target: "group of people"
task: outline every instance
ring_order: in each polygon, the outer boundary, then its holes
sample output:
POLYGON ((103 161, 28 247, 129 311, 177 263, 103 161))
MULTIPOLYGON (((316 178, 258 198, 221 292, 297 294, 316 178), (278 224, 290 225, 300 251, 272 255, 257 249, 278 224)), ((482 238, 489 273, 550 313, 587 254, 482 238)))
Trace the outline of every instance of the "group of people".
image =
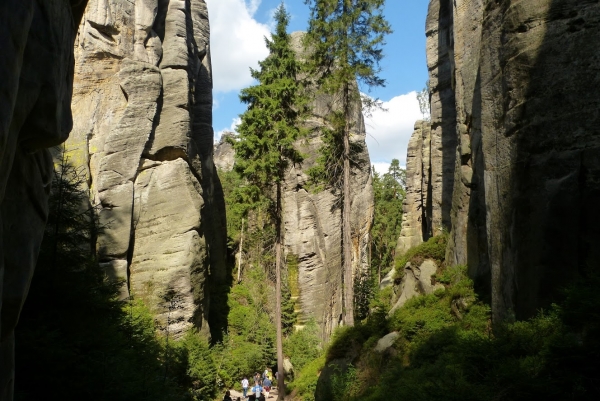
MULTIPOLYGON (((273 383, 273 378, 269 369, 265 369, 261 376, 257 371, 253 377, 254 386, 250 387, 250 383, 247 377, 245 377, 241 380, 243 395, 243 400, 256 401, 265 401, 270 397, 270 393, 273 383)), ((230 391, 227 391, 223 401, 233 401, 230 394, 230 391)), ((236 401, 242 401, 242 397, 238 397, 236 401)), ((277 376, 276 372, 275 376, 277 376)))

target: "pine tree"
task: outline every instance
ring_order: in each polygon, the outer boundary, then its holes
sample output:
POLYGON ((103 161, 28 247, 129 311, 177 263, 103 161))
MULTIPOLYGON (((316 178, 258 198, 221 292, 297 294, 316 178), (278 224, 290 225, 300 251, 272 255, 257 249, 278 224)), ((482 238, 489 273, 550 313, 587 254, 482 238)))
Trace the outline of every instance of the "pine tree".
POLYGON ((373 226, 371 232, 371 246, 372 254, 371 261, 373 268, 377 273, 377 286, 381 280, 382 270, 385 272, 392 267, 395 255, 395 248, 401 227, 402 217, 402 205, 405 197, 406 177, 406 170, 401 168, 397 159, 393 159, 387 173, 381 175, 373 169, 373 177, 374 199, 375 206, 373 226))
POLYGON ((302 162, 302 155, 294 148, 294 142, 303 135, 299 125, 304 103, 297 77, 300 68, 290 44, 290 38, 287 32, 289 17, 282 3, 275 13, 276 29, 271 39, 265 39, 270 55, 260 63, 260 69, 250 71, 259 84, 241 90, 240 100, 248 105, 247 111, 241 117, 241 123, 238 128, 239 136, 234 146, 236 156, 234 168, 248 183, 241 189, 245 202, 256 207, 266 207, 275 225, 276 296, 277 354, 279 400, 284 398, 284 382, 282 336, 281 307, 282 220, 282 187, 288 165, 302 162))
MULTIPOLYGON (((360 88, 365 86, 369 89, 378 86, 384 86, 385 82, 379 75, 379 63, 383 56, 382 49, 385 35, 391 33, 391 29, 381 12, 386 0, 304 0, 310 7, 311 15, 305 45, 308 49, 309 59, 307 65, 310 75, 317 76, 317 84, 325 94, 333 95, 338 106, 328 118, 331 128, 325 133, 319 166, 311 174, 314 178, 331 185, 341 187, 338 191, 341 198, 342 210, 343 279, 344 283, 343 301, 344 307, 344 323, 350 326, 354 324, 354 296, 352 262, 350 215, 350 177, 352 146, 350 139, 351 131, 357 127, 352 127, 352 116, 357 112, 355 104, 361 104, 360 88), (358 80, 359 88, 355 87, 358 80)), ((378 101, 363 96, 364 106, 374 106, 378 101)))

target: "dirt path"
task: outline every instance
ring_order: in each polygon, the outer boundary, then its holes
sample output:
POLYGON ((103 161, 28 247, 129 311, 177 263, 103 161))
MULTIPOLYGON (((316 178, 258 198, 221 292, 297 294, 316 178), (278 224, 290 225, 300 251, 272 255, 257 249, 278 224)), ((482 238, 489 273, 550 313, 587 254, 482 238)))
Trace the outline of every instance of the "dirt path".
MULTIPOLYGON (((232 389, 230 391, 231 396, 234 401, 236 401, 239 396, 242 401, 244 401, 244 398, 242 397, 243 393, 232 389)), ((268 400, 276 400, 278 395, 277 388, 273 388, 270 393, 269 396, 268 400)))

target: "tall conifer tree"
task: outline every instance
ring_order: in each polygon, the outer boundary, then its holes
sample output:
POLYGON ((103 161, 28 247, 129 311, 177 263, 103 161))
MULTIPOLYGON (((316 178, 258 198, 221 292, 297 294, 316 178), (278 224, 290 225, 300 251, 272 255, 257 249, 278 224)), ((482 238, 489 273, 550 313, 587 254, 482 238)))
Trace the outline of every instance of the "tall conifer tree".
POLYGON ((260 69, 251 71, 258 84, 242 90, 240 100, 248 105, 247 111, 241 117, 241 123, 238 127, 239 137, 234 143, 235 155, 235 170, 247 181, 247 185, 241 189, 248 204, 266 206, 270 213, 276 229, 275 247, 276 273, 276 315, 277 335, 278 399, 283 401, 284 389, 281 306, 282 221, 282 185, 288 165, 302 162, 302 156, 294 147, 294 142, 301 136, 300 121, 305 102, 301 94, 301 89, 296 76, 299 71, 299 66, 290 45, 290 37, 287 33, 289 17, 282 3, 275 13, 276 29, 271 39, 265 39, 270 55, 263 61, 259 63, 260 69))
MULTIPOLYGON (((308 33, 305 44, 309 51, 308 69, 311 74, 318 77, 316 83, 323 92, 333 96, 336 106, 328 118, 331 128, 325 133, 319 166, 312 171, 313 178, 339 188, 342 205, 343 289, 344 324, 354 325, 354 282, 351 259, 352 255, 352 245, 350 219, 351 200, 350 195, 350 176, 352 149, 350 136, 353 129, 352 118, 357 112, 355 105, 361 104, 360 90, 364 85, 369 89, 375 86, 384 86, 385 82, 379 75, 380 71, 379 63, 383 56, 382 51, 385 35, 391 33, 390 26, 381 13, 386 0, 304 0, 310 7, 310 17, 308 33), (355 87, 358 80, 359 88, 355 87)), ((365 96, 363 106, 372 106, 378 103, 365 96)))

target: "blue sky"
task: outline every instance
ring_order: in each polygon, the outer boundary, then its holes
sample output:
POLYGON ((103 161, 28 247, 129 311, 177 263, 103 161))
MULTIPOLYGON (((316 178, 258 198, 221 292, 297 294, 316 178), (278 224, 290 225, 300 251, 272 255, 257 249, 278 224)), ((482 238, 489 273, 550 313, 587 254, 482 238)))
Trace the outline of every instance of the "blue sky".
MULTIPOLYGON (((387 37, 387 43, 384 49, 385 57, 382 62, 382 77, 387 80, 386 88, 374 88, 370 94, 381 99, 389 112, 376 112, 367 122, 367 143, 372 161, 378 171, 386 170, 391 158, 398 158, 404 166, 407 145, 414 123, 420 116, 415 92, 423 88, 427 79, 427 72, 425 56, 425 20, 429 0, 387 0, 384 14, 395 32, 387 37)), ((246 107, 238 101, 239 90, 252 84, 249 67, 257 68, 257 62, 265 58, 268 53, 264 44, 264 36, 269 35, 273 26, 272 15, 281 0, 206 0, 211 22, 211 50, 214 84, 213 124, 217 140, 222 131, 234 129, 235 121, 246 107)), ((285 5, 291 16, 289 31, 306 30, 309 12, 303 0, 286 0, 285 5)))

